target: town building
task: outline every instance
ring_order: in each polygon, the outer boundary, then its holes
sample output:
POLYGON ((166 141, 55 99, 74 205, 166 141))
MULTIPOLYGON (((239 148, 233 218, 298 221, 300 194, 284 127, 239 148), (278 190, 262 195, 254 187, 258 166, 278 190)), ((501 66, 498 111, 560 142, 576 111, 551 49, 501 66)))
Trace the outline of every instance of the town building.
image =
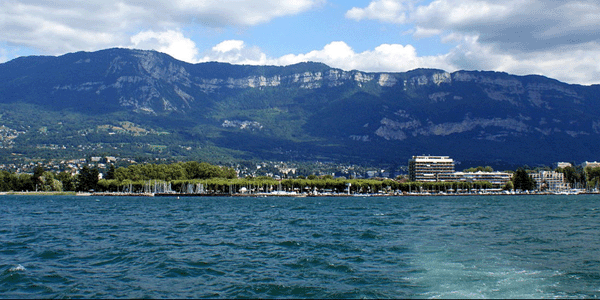
POLYGON ((567 162, 558 162, 555 164, 556 168, 563 168, 572 167, 572 164, 567 162))
POLYGON ((447 156, 413 156, 409 161, 409 181, 435 181, 458 182, 471 182, 486 181, 492 183, 493 188, 503 188, 512 178, 512 174, 503 172, 455 172, 454 160, 447 156))
POLYGON ((409 179, 412 181, 439 181, 446 176, 454 173, 454 161, 448 156, 414 156, 408 161, 409 167, 409 179))
POLYGON ((440 181, 465 182, 471 182, 484 181, 492 183, 492 188, 503 188, 512 178, 513 173, 499 172, 487 172, 479 171, 477 172, 456 172, 449 174, 444 174, 440 176, 440 181))
POLYGON ((587 162, 582 163, 581 165, 584 169, 588 167, 595 168, 600 167, 600 162, 595 162, 597 161, 591 162, 585 161, 587 162))
POLYGON ((565 180, 564 173, 557 172, 553 171, 542 171, 535 173, 530 173, 529 176, 536 181, 536 187, 538 190, 559 191, 566 190, 570 188, 569 184, 565 180))

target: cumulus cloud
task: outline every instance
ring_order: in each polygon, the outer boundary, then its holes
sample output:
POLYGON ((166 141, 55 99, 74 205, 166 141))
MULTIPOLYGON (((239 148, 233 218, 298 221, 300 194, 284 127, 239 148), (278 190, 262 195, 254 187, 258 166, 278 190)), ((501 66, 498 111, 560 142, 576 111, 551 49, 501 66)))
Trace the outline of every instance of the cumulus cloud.
POLYGON ((172 30, 161 32, 143 31, 131 37, 132 47, 138 49, 156 50, 168 54, 177 59, 188 62, 193 63, 198 61, 198 56, 199 52, 194 42, 190 39, 185 37, 180 31, 172 30))
POLYGON ((413 24, 415 28, 414 35, 441 35, 455 33, 466 35, 477 35, 479 43, 492 44, 512 52, 525 52, 559 48, 565 45, 576 45, 600 40, 600 5, 599 1, 581 0, 558 1, 550 0, 512 0, 502 1, 480 0, 435 0, 428 4, 419 5, 417 0, 373 0, 366 8, 353 8, 346 13, 346 17, 354 20, 371 19, 392 23, 413 24))
POLYGON ((29 47, 48 53, 58 54, 66 52, 97 49, 127 44, 132 33, 143 31, 161 31, 174 30, 182 24, 197 24, 213 27, 223 27, 230 26, 245 27, 267 22, 275 18, 301 13, 321 4, 323 0, 305 0, 287 1, 265 0, 236 0, 228 1, 206 0, 202 1, 190 0, 156 0, 148 1, 126 0, 91 0, 87 1, 71 0, 52 1, 38 0, 9 0, 0 2, 0 40, 15 45, 29 47))
POLYGON ((183 0, 175 1, 165 0, 164 3, 169 3, 174 2, 173 9, 181 18, 193 18, 206 25, 220 27, 233 25, 237 26, 241 25, 243 26, 254 25, 267 22, 274 18, 297 14, 310 9, 324 2, 323 0, 301 0, 289 1, 267 0, 232 0, 228 1, 214 0, 196 1, 198 0, 183 0))
POLYGON ((375 72, 395 72, 406 71, 421 67, 425 67, 447 69, 452 69, 452 66, 445 63, 443 56, 431 56, 419 57, 415 48, 411 45, 389 44, 383 44, 376 47, 372 50, 368 50, 361 52, 356 52, 344 42, 339 41, 330 43, 320 50, 316 50, 305 54, 291 55, 287 55, 282 57, 277 60, 280 64, 290 64, 305 61, 315 61, 322 62, 330 66, 346 70, 357 70, 375 72))
POLYGON ((540 74, 568 82, 585 84, 598 83, 598 75, 600 71, 600 16, 600 5, 599 1, 581 0, 556 1, 550 0, 513 0, 503 1, 479 0, 435 0, 427 4, 414 0, 374 0, 365 8, 353 8, 346 13, 346 17, 357 21, 368 19, 389 23, 412 25, 413 29, 409 31, 416 37, 440 36, 441 42, 455 44, 454 48, 447 53, 436 58, 445 62, 433 65, 447 65, 452 69, 477 69, 503 71, 516 74, 540 74))
POLYGON ((365 19, 375 19, 392 23, 405 23, 407 20, 406 12, 411 10, 414 4, 410 1, 400 0, 379 0, 377 1, 373 1, 365 8, 360 8, 354 7, 346 13, 346 17, 352 19, 359 21, 365 19))
POLYGON ((463 42, 449 52, 445 57, 446 62, 458 69, 505 71, 512 74, 523 75, 536 74, 554 78, 567 83, 590 84, 597 84, 600 77, 600 44, 591 42, 575 47, 566 46, 557 48, 553 51, 542 51, 518 54, 509 53, 499 50, 491 45, 481 44, 476 36, 464 37, 463 42))
POLYGON ((356 7, 346 11, 346 17, 357 21, 372 20, 401 25, 405 33, 407 25, 413 28, 408 32, 417 38, 438 36, 441 42, 452 46, 448 52, 430 56, 421 56, 413 45, 392 43, 377 45, 359 53, 343 41, 333 41, 316 50, 273 57, 268 57, 257 45, 247 45, 243 40, 226 40, 210 48, 202 49, 180 29, 183 25, 221 28, 226 27, 244 28, 268 22, 272 19, 301 13, 323 4, 326 0, 303 0, 289 1, 267 0, 153 0, 149 1, 127 0, 68 0, 56 1, 34 0, 9 0, 0 2, 0 62, 15 57, 14 50, 22 47, 48 54, 58 54, 82 50, 91 51, 115 46, 158 50, 186 62, 223 61, 237 64, 270 65, 287 65, 305 61, 315 61, 346 70, 393 72, 423 67, 448 70, 473 69, 504 71, 516 74, 540 74, 571 83, 598 83, 600 71, 600 5, 597 1, 585 0, 554 1, 550 0, 509 0, 502 2, 487 0, 435 0, 428 2, 420 0, 373 0, 365 7, 356 7))
POLYGON ((406 71, 421 67, 437 68, 455 70, 453 66, 447 63, 445 59, 447 55, 419 57, 415 48, 411 45, 389 44, 382 44, 373 49, 360 52, 354 51, 349 45, 342 41, 335 41, 326 45, 321 49, 299 54, 290 54, 279 57, 269 57, 256 46, 249 47, 241 40, 227 40, 215 46, 205 54, 201 61, 217 61, 238 64, 261 65, 277 65, 284 66, 309 61, 324 63, 332 67, 347 70, 357 70, 375 72, 395 72, 406 71))
POLYGON ((204 53, 201 62, 214 61, 252 65, 277 65, 282 66, 309 61, 324 63, 332 67, 347 70, 357 70, 369 72, 402 72, 420 68, 436 68, 451 72, 459 70, 485 70, 502 71, 519 75, 539 74, 570 83, 591 84, 598 83, 597 78, 600 78, 600 64, 597 59, 600 55, 600 45, 593 43, 589 43, 576 50, 567 48, 554 52, 530 53, 519 56, 498 51, 494 47, 480 43, 477 36, 453 36, 456 41, 460 40, 459 44, 447 53, 421 57, 412 45, 386 44, 379 45, 373 49, 360 52, 355 52, 349 45, 342 41, 331 42, 321 49, 299 54, 290 54, 279 57, 269 57, 256 46, 247 46, 245 42, 240 40, 229 40, 221 42, 204 53))
POLYGON ((266 55, 256 46, 247 47, 243 40, 226 40, 216 45, 206 52, 200 61, 204 62, 211 61, 226 62, 236 64, 256 65, 273 64, 278 64, 271 60, 268 60, 266 55))

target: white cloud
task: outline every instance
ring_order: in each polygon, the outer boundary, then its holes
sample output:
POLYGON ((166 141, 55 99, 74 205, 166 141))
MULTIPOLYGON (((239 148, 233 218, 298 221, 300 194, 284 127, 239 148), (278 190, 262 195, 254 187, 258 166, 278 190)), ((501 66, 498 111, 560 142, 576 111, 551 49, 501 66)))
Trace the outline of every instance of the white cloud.
POLYGON ((264 65, 289 65, 309 61, 324 63, 332 67, 347 70, 357 70, 375 72, 397 72, 406 71, 421 67, 448 69, 454 70, 453 66, 447 63, 444 56, 433 56, 419 57, 414 47, 410 45, 388 44, 383 44, 372 50, 357 53, 348 45, 344 42, 340 41, 331 42, 319 50, 315 50, 302 54, 290 54, 274 58, 270 58, 257 47, 247 47, 243 41, 235 40, 229 40, 214 46, 200 61, 214 61, 227 62, 235 64, 264 65))
POLYGON ((132 33, 141 31, 164 32, 178 28, 184 25, 198 24, 213 27, 222 27, 233 26, 240 27, 251 26, 267 22, 275 18, 301 13, 322 4, 324 0, 305 0, 287 1, 265 0, 232 0, 228 1, 210 0, 156 0, 148 1, 126 0, 90 0, 86 1, 72 0, 51 1, 41 0, 8 0, 0 2, 0 40, 13 45, 33 48, 45 53, 57 54, 82 50, 93 50, 127 44, 132 33))
POLYGON ((198 56, 199 52, 194 42, 190 39, 185 37, 180 31, 170 30, 164 32, 144 31, 139 33, 131 37, 132 48, 154 50, 168 54, 177 59, 188 62, 193 63, 198 61, 198 56))
POLYGON ((600 2, 588 0, 571 0, 565 1, 543 0, 511 0, 503 1, 481 0, 435 0, 426 5, 412 0, 373 0, 366 8, 353 8, 347 12, 346 17, 354 20, 373 19, 389 23, 412 24, 416 29, 412 31, 415 36, 427 36, 454 33, 479 36, 479 43, 493 44, 507 52, 527 52, 559 48, 565 45, 582 44, 600 40, 600 2))
POLYGON ((15 49, 29 48, 48 55, 84 50, 89 51, 118 46, 145 49, 155 49, 187 62, 219 61, 240 64, 254 64, 287 65, 304 61, 315 61, 346 70, 379 71, 405 71, 419 67, 438 68, 450 71, 461 69, 478 69, 504 71, 517 74, 541 74, 571 83, 599 83, 600 72, 600 8, 598 1, 584 0, 553 1, 549 0, 509 0, 505 1, 477 0, 373 0, 364 8, 353 8, 347 11, 346 17, 355 20, 377 20, 388 23, 401 24, 404 31, 407 25, 413 27, 409 32, 415 37, 439 36, 442 43, 449 43, 454 46, 449 52, 431 56, 419 56, 417 49, 409 44, 383 44, 359 53, 343 41, 334 41, 317 50, 270 57, 255 45, 247 45, 243 40, 227 40, 206 49, 200 49, 180 28, 189 26, 230 27, 244 28, 269 21, 276 18, 298 14, 322 5, 326 0, 279 1, 275 0, 153 0, 149 1, 127 0, 67 0, 57 1, 35 0, 0 0, 0 62, 17 56, 15 49))
MULTIPOLYGON (((447 54, 436 56, 433 66, 449 65, 451 69, 477 69, 503 71, 520 75, 533 74, 540 74, 567 82, 584 84, 599 83, 600 63, 600 2, 588 0, 570 0, 564 1, 542 0, 514 0, 502 1, 480 0, 437 0, 424 4, 418 1, 408 0, 373 0, 366 8, 353 8, 347 12, 346 17, 355 20, 371 19, 389 23, 410 25, 414 28, 408 32, 415 37, 440 36, 441 42, 456 44, 447 54)), ((432 63, 431 57, 415 61, 432 63)))
POLYGON ((211 61, 226 62, 234 64, 239 64, 258 65, 269 64, 267 57, 258 47, 247 47, 243 41, 239 40, 226 40, 214 46, 211 50, 206 52, 200 61, 204 62, 211 61))
MULTIPOLYGON (((180 0, 174 2, 173 8, 177 13, 182 14, 184 18, 192 17, 204 24, 218 27, 236 25, 249 26, 267 22, 275 18, 301 13, 323 3, 323 0, 299 0, 289 1, 267 0, 230 0, 226 1, 218 0, 207 0, 203 1, 193 0, 180 0)), ((165 3, 170 3, 170 1, 165 0, 165 3)))
POLYGON ((442 31, 438 29, 433 29, 423 28, 419 26, 416 26, 415 30, 412 32, 415 37, 420 38, 434 36, 438 35, 442 33, 442 31))
POLYGON ((594 42, 573 46, 566 46, 558 48, 553 51, 542 51, 526 53, 509 53, 502 51, 491 45, 480 43, 477 36, 463 36, 460 44, 444 56, 444 61, 455 70, 486 70, 501 71, 519 75, 526 75, 535 74, 545 76, 569 83, 586 84, 597 84, 600 77, 600 44, 594 42))
POLYGON ((360 8, 354 7, 346 13, 346 17, 352 19, 359 21, 365 19, 375 19, 391 23, 406 23, 406 11, 410 10, 413 6, 412 1, 402 0, 376 0, 378 1, 373 1, 365 8, 360 8))
POLYGON ((242 40, 230 40, 220 43, 205 53, 201 61, 217 61, 235 64, 262 65, 278 65, 282 66, 309 61, 324 63, 332 67, 347 70, 357 70, 369 72, 402 72, 420 68, 436 68, 451 72, 459 70, 485 70, 502 71, 519 75, 539 74, 569 83, 592 84, 597 83, 600 76, 600 46, 596 43, 590 43, 574 49, 567 47, 552 53, 546 52, 517 55, 498 51, 493 46, 479 43, 477 36, 459 35, 453 35, 453 39, 460 42, 456 47, 444 54, 429 56, 419 56, 416 49, 411 45, 389 44, 382 44, 371 50, 356 52, 349 45, 342 41, 331 42, 321 49, 299 54, 290 54, 279 57, 269 57, 256 46, 248 47, 242 40))
POLYGON ((428 5, 415 7, 413 11, 409 12, 411 21, 423 26, 427 25, 444 28, 445 27, 455 26, 459 27, 468 24, 492 24, 495 22, 501 22, 511 15, 511 13, 515 13, 529 0, 521 1, 503 1, 501 4, 496 1, 492 2, 484 0, 467 0, 463 1, 449 0, 438 0, 432 2, 428 5))
POLYGON ((212 51, 220 53, 225 53, 233 51, 239 51, 245 47, 243 41, 239 40, 227 40, 218 44, 212 48, 212 51))

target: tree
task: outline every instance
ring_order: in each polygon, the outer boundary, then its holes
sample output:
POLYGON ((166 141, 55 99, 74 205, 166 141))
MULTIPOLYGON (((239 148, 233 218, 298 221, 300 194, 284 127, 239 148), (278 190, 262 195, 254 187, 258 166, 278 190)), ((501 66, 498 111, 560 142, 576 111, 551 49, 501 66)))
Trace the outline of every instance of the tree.
POLYGON ((52 172, 46 171, 38 178, 39 183, 38 190, 45 191, 62 191, 63 189, 63 185, 61 181, 54 178, 54 174, 52 172))
POLYGON ((571 166, 569 167, 562 168, 558 168, 557 167, 556 172, 560 172, 564 174, 565 178, 565 179, 571 186, 582 185, 586 183, 587 179, 586 180, 586 175, 587 175, 584 169, 580 166, 573 167, 571 166))
POLYGON ((111 164, 108 171, 107 172, 106 179, 108 180, 115 179, 115 171, 116 171, 114 166, 115 165, 111 164))
POLYGON ((80 171, 80 173, 77 179, 77 190, 82 191, 86 191, 95 190, 99 179, 98 177, 99 173, 98 169, 95 168, 90 170, 88 166, 84 166, 80 171))
POLYGON ((524 168, 520 168, 514 173, 512 181, 515 189, 526 190, 531 190, 535 189, 536 185, 536 184, 535 180, 528 175, 527 170, 526 172, 524 168))
POLYGON ((57 174, 56 179, 62 182, 63 190, 66 191, 73 191, 75 188, 73 183, 73 179, 70 173, 64 172, 64 171, 57 174))
POLYGON ((548 188, 548 184, 546 180, 545 180, 541 183, 540 188, 541 191, 546 191, 548 188))
POLYGON ((585 167, 585 173, 586 173, 589 186, 594 187, 596 187, 600 181, 600 167, 592 168, 591 167, 587 167, 586 169, 585 167))
POLYGON ((37 191, 37 189, 39 185, 42 185, 41 178, 45 171, 45 169, 44 168, 40 166, 36 166, 32 177, 32 182, 37 191))
POLYGON ((28 174, 19 174, 16 179, 13 185, 13 190, 27 191, 25 190, 30 191, 35 189, 35 185, 33 182, 33 176, 28 174))
POLYGON ((479 172, 492 172, 494 171, 492 167, 491 166, 487 166, 483 167, 484 166, 479 166, 475 168, 473 167, 469 168, 464 170, 464 172, 472 173, 479 172))

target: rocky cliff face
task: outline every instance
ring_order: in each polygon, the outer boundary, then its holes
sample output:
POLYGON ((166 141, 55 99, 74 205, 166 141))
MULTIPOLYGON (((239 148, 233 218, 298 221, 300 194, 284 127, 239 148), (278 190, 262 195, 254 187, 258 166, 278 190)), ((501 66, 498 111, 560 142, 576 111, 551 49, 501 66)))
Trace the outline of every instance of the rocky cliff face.
MULTIPOLYGON (((600 135, 600 104, 597 100, 598 86, 589 87, 566 84, 540 76, 517 76, 494 72, 459 71, 450 73, 441 70, 423 69, 400 73, 374 73, 334 69, 322 64, 306 63, 284 67, 262 66, 238 66, 220 63, 188 64, 158 52, 121 49, 110 49, 91 53, 81 52, 57 57, 24 57, 0 65, 0 103, 28 102, 50 110, 72 110, 87 114, 131 113, 139 118, 148 115, 173 125, 170 130, 195 137, 190 128, 201 126, 205 136, 222 136, 222 132, 232 135, 298 143, 330 141, 340 144, 339 153, 356 157, 362 152, 387 147, 381 155, 411 155, 422 152, 510 159, 510 144, 534 151, 544 146, 542 158, 572 160, 568 155, 575 153, 585 159, 594 160, 600 135), (178 128, 178 121, 187 121, 190 127, 178 128)), ((254 152, 250 146, 234 145, 243 151, 254 152)), ((261 147, 269 147, 265 141, 261 147)), ((217 145, 224 141, 214 140, 217 145)))
POLYGON ((582 87, 572 86, 550 80, 543 82, 528 82, 522 78, 507 75, 500 78, 491 73, 481 73, 459 71, 452 74, 448 73, 434 73, 429 76, 422 75, 410 78, 404 81, 404 90, 410 89, 417 90, 424 87, 446 85, 445 91, 435 91, 427 94, 426 100, 431 104, 442 106, 448 103, 461 103, 464 98, 465 89, 451 89, 454 84, 469 85, 472 90, 478 90, 484 94, 476 101, 483 106, 493 106, 494 101, 505 110, 510 108, 514 111, 512 116, 499 115, 492 117, 472 117, 473 111, 469 111, 463 116, 461 110, 457 110, 455 115, 464 117, 453 122, 437 122, 430 120, 425 123, 418 117, 412 116, 402 109, 389 118, 385 117, 380 120, 381 125, 374 134, 387 140, 405 140, 410 136, 445 136, 459 133, 479 131, 476 138, 493 141, 504 141, 506 136, 520 136, 537 133, 548 136, 558 133, 564 133, 574 138, 578 136, 597 134, 597 125, 600 119, 587 120, 587 124, 583 128, 571 125, 581 124, 586 118, 582 104, 586 100, 576 91, 582 87), (572 114, 565 116, 557 110, 566 108, 573 113, 578 111, 582 113, 574 120, 572 114), (485 132, 487 128, 497 129, 492 133, 485 132))
MULTIPOLYGON (((91 92, 99 96, 114 94, 121 94, 118 98, 119 105, 137 112, 154 114, 166 112, 187 111, 198 98, 191 94, 203 93, 208 94, 220 93, 229 89, 250 89, 279 88, 313 90, 325 87, 337 87, 345 85, 355 85, 360 87, 364 84, 373 83, 381 87, 394 87, 399 81, 399 75, 391 73, 368 73, 357 71, 346 71, 328 68, 324 71, 307 71, 288 74, 284 75, 276 74, 269 76, 253 74, 238 77, 234 72, 225 78, 211 77, 210 73, 193 72, 193 66, 173 59, 163 54, 151 51, 146 51, 115 49, 105 50, 110 56, 109 61, 103 62, 105 69, 95 76, 94 81, 84 81, 76 83, 70 78, 62 82, 56 82, 52 87, 52 91, 91 92)), ((89 57, 95 53, 80 53, 88 57, 79 59, 71 63, 79 65, 94 64, 94 60, 89 57)), ((446 73, 433 76, 435 82, 439 81, 446 73)), ((260 74, 260 67, 254 67, 255 72, 260 74)), ((101 68, 96 65, 92 68, 101 68)), ((408 80, 404 80, 405 86, 408 80)), ((426 78, 418 80, 429 80, 426 78)))

